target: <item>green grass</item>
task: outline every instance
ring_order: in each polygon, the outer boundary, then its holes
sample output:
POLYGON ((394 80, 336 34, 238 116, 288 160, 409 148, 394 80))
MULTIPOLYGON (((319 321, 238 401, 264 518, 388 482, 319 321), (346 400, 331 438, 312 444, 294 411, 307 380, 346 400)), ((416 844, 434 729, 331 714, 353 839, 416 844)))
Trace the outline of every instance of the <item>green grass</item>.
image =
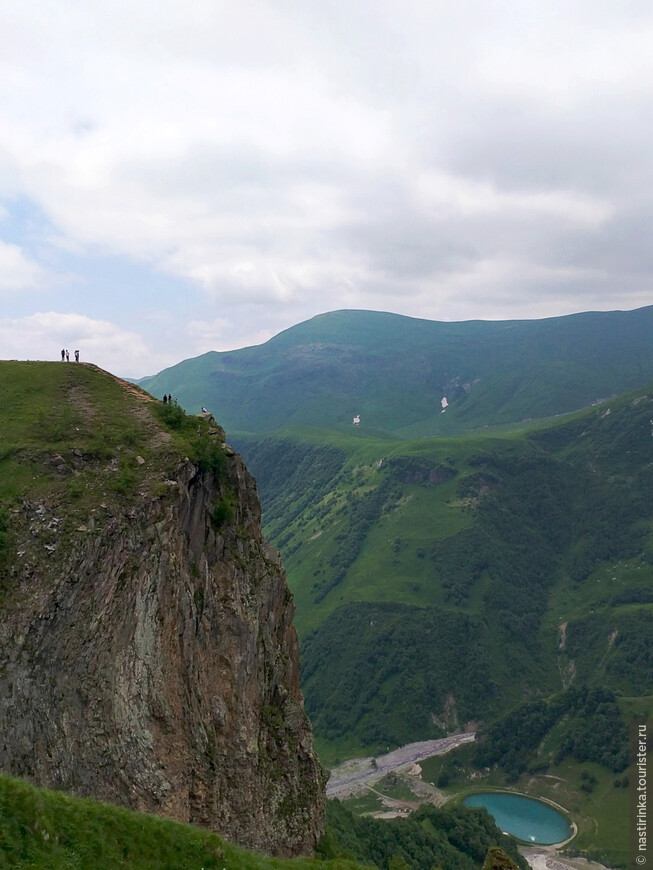
POLYGON ((618 698, 618 702, 626 719, 628 720, 638 718, 650 718, 653 710, 653 694, 646 696, 631 697, 625 696, 618 698))
POLYGON ((548 619, 548 624, 552 630, 557 629, 560 622, 583 617, 591 610, 606 607, 606 601, 619 594, 631 589, 650 589, 651 579, 651 566, 645 563, 639 557, 624 561, 618 560, 609 564, 599 564, 582 583, 570 583, 567 577, 561 576, 551 595, 548 619))
POLYGON ((150 467, 156 463, 159 477, 185 454, 218 472, 224 461, 223 452, 214 440, 206 438, 209 425, 205 420, 187 416, 181 408, 163 406, 135 387, 125 390, 125 384, 92 366, 41 362, 1 362, 0 367, 0 389, 3 399, 0 415, 0 499, 12 500, 29 488, 30 498, 55 492, 79 502, 87 494, 94 500, 98 485, 121 496, 135 495, 152 475, 150 467))
MULTIPOLYGON (((137 455, 149 456, 148 442, 155 427, 154 419, 144 421, 135 418, 135 409, 144 403, 126 392, 118 383, 104 373, 86 366, 35 362, 5 362, 0 365, 0 389, 4 395, 0 416, 0 498, 13 499, 28 487, 32 498, 58 491, 64 493, 74 482, 72 459, 75 452, 86 454, 90 462, 107 464, 114 459, 117 467, 109 484, 115 483, 122 492, 137 486, 144 473, 138 471, 137 455), (56 470, 59 463, 66 469, 63 475, 56 470)), ((76 499, 85 491, 78 485, 71 488, 76 499)))
POLYGON ((355 816, 362 816, 383 811, 382 799, 378 795, 371 792, 367 792, 362 795, 358 795, 350 798, 343 801, 344 806, 355 816))
MULTIPOLYGON (((189 825, 138 813, 90 800, 71 797, 62 793, 38 789, 27 782, 0 776, 0 868, 43 870, 170 870, 223 870, 309 870, 317 865, 314 860, 301 858, 289 860, 278 859, 250 852, 232 845, 217 835, 189 825)), ((320 867, 336 869, 355 866, 345 861, 318 862, 320 867)))
POLYGON ((444 605, 442 590, 435 576, 429 555, 433 540, 446 538, 469 526, 470 520, 454 502, 455 498, 456 480, 438 487, 431 489, 409 486, 404 489, 399 504, 383 516, 373 527, 367 537, 360 555, 348 573, 346 580, 339 588, 343 601, 361 600, 402 602, 422 606, 426 604, 444 605))
POLYGON ((347 733, 338 738, 326 739, 314 733, 314 748, 319 757, 321 762, 327 771, 348 759, 364 757, 384 751, 388 747, 379 745, 372 745, 365 743, 355 733, 347 733))
POLYGON ((3 416, 2 443, 49 444, 71 445, 81 438, 97 439, 98 443, 112 440, 117 433, 126 444, 143 440, 138 425, 129 413, 137 399, 126 395, 123 387, 100 370, 84 365, 69 365, 44 362, 3 362, 0 366, 0 383, 3 393, 5 409, 11 409, 11 415, 3 416))
MULTIPOLYGON (((161 405, 144 392, 90 365, 47 362, 0 362, 0 392, 4 398, 0 410, 0 582, 0 593, 5 602, 13 581, 8 558, 17 539, 28 541, 26 557, 37 566, 48 558, 44 545, 64 548, 95 522, 99 503, 103 513, 114 511, 123 514, 145 498, 169 499, 173 493, 169 481, 188 457, 221 481, 225 460, 221 437, 209 435, 209 421, 186 415, 181 407, 161 405), (39 510, 47 512, 48 521, 38 522, 39 529, 30 528, 39 510), (56 529, 48 524, 53 517, 57 519, 56 529)), ((221 504, 216 506, 217 518, 224 520, 231 512, 230 491, 225 485, 221 504)))
MULTIPOLYGON (((428 550, 434 540, 450 536, 470 525, 471 519, 456 495, 457 480, 453 479, 438 486, 404 486, 400 500, 391 510, 384 512, 372 526, 359 555, 335 593, 322 601, 316 601, 311 587, 329 568, 329 560, 339 546, 337 538, 346 526, 348 497, 352 494, 361 496, 378 486, 384 464, 395 459, 413 459, 435 463, 455 462, 460 474, 470 471, 466 459, 476 451, 492 449, 496 442, 495 437, 483 436, 466 439, 431 439, 427 441, 398 442, 337 435, 328 439, 329 446, 344 453, 340 474, 326 498, 313 503, 294 520, 287 521, 287 512, 279 511, 277 521, 272 503, 279 493, 278 482, 274 491, 267 485, 256 459, 256 452, 248 449, 247 442, 236 444, 247 452, 250 465, 257 477, 266 508, 266 532, 273 542, 282 534, 288 541, 281 549, 297 604, 296 625, 302 634, 319 625, 335 608, 352 601, 399 601, 417 604, 442 604, 441 587, 433 582, 428 550), (399 550, 393 549, 397 539, 400 543, 399 550)), ((278 440, 281 458, 289 441, 278 440)), ((320 443, 306 439, 303 444, 320 443)))
POLYGON ((449 753, 432 757, 420 762, 422 772, 421 776, 423 780, 443 789, 448 793, 456 793, 468 787, 468 780, 474 775, 478 776, 478 770, 471 764, 476 748, 474 744, 466 744, 449 753), (446 786, 437 784, 444 770, 448 773, 448 779, 446 786))
POLYGON ((393 773, 385 777, 380 782, 375 785, 375 789, 384 795, 395 800, 404 801, 415 802, 415 794, 406 784, 399 780, 393 773))

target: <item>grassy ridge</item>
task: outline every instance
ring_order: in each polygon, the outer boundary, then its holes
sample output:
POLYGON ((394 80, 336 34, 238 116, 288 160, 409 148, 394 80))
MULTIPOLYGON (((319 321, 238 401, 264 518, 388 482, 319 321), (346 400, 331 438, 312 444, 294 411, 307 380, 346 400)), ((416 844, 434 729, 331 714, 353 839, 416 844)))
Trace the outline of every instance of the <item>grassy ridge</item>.
POLYGON ((406 437, 453 434, 478 428, 569 412, 606 396, 624 392, 653 379, 653 306, 630 312, 596 312, 536 321, 442 323, 370 311, 338 311, 321 315, 281 333, 262 345, 223 353, 212 352, 181 363, 139 383, 155 395, 171 392, 189 411, 198 412, 202 404, 210 408, 229 432, 267 433, 306 426, 346 432, 355 414, 361 414, 361 426, 367 435, 384 432, 406 437), (440 402, 445 395, 450 407, 442 415, 440 402))
POLYGON ((46 362, 1 362, 0 367, 0 392, 4 398, 0 410, 0 595, 6 592, 12 582, 9 555, 22 514, 22 499, 36 506, 43 500, 60 512, 57 529, 43 530, 37 542, 35 537, 30 558, 48 560, 46 546, 65 546, 68 538, 79 535, 78 527, 91 523, 100 497, 104 505, 124 511, 127 504, 146 497, 169 497, 171 488, 165 483, 186 456, 219 474, 226 458, 219 442, 208 436, 209 421, 187 415, 178 405, 164 406, 139 389, 89 365, 46 362))
POLYGON ((112 490, 119 479, 139 478, 136 455, 151 456, 157 424, 142 398, 126 392, 124 386, 106 374, 89 366, 63 363, 5 362, 0 365, 0 387, 3 397, 0 420, 0 498, 11 498, 28 489, 32 498, 61 487, 75 499, 81 495, 69 462, 73 450, 82 451, 95 464, 115 459, 116 467, 108 488, 112 490))
POLYGON ((3 399, 0 415, 0 498, 7 502, 25 492, 33 499, 56 490, 68 497, 72 506, 83 505, 87 493, 95 498, 93 491, 100 487, 110 493, 126 496, 136 493, 148 481, 150 466, 160 479, 184 454, 207 464, 220 463, 225 457, 209 456, 208 421, 188 416, 179 406, 162 406, 143 391, 89 365, 43 362, 1 362, 0 367, 0 389, 3 399))

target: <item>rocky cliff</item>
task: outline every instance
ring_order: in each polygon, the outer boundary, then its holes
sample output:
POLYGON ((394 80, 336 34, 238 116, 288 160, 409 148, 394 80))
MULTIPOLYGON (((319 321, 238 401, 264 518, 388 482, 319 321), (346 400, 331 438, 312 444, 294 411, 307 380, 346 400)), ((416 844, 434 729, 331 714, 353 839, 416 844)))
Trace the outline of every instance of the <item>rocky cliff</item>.
POLYGON ((41 784, 206 826, 245 846, 285 856, 311 852, 323 829, 324 775, 312 747, 311 731, 300 694, 297 638, 292 622, 294 608, 278 554, 262 538, 256 485, 237 454, 224 445, 224 432, 210 419, 186 418, 179 409, 165 410, 97 371, 53 363, 57 397, 21 444, 15 432, 10 459, 0 451, 0 470, 17 484, 0 490, 5 527, 0 599, 0 769, 41 784))

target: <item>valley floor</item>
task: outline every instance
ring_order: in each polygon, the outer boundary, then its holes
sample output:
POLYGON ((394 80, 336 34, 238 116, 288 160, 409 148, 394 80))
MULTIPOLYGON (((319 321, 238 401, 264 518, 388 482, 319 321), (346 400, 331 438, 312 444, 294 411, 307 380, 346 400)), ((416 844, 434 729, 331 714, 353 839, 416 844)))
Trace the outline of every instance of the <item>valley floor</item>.
POLYGON ((467 732, 440 739, 407 744, 383 756, 352 759, 344 762, 333 769, 326 788, 328 798, 347 798, 366 790, 391 772, 407 768, 427 758, 444 754, 464 744, 475 740, 475 732, 467 732))
MULTIPOLYGON (((472 731, 441 739, 407 744, 385 755, 374 757, 352 758, 333 768, 327 787, 327 797, 344 801, 355 814, 387 819, 407 815, 423 804, 441 805, 457 795, 449 790, 445 792, 435 786, 432 764, 444 764, 439 758, 452 750, 474 742, 476 736, 472 731), (421 768, 428 758, 434 761, 426 763, 429 773, 421 768)), ((520 851, 534 870, 611 870, 604 864, 582 858, 563 855, 556 846, 523 846, 520 851)), ((552 793, 529 787, 523 790, 552 803, 563 796, 555 794, 555 786, 563 781, 557 776, 544 776, 543 781, 555 780, 552 793)), ((492 783, 490 787, 506 789, 506 783, 492 783)), ((562 799, 567 804, 569 794, 562 799)), ((468 786, 477 784, 469 780, 468 786)))

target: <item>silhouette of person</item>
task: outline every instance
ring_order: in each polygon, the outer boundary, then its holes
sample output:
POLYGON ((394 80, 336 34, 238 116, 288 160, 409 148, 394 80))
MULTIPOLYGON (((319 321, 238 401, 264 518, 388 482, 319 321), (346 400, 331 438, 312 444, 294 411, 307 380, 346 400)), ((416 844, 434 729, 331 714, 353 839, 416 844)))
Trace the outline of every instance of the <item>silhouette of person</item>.
POLYGON ((69 352, 67 349, 65 352, 66 361, 69 361, 69 352))
POLYGON ((65 349, 62 349, 61 352, 61 360, 64 361, 65 361, 65 349))
POLYGON ((168 399, 167 398, 167 394, 164 394, 163 399, 163 403, 166 404, 167 404, 168 399))
POLYGON ((75 350, 74 353, 76 362, 79 362, 80 351, 79 350, 75 350))

